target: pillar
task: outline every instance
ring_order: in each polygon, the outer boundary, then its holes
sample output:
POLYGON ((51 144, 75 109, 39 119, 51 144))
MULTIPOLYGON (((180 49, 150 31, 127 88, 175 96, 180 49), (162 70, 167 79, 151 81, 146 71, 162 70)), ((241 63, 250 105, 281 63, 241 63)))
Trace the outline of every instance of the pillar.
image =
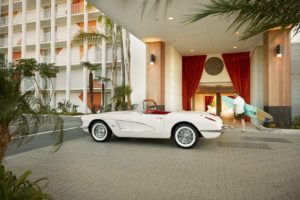
POLYGON ((9 0, 8 13, 8 55, 7 59, 8 57, 8 62, 11 63, 13 62, 13 26, 14 22, 13 11, 13 2, 14 2, 13 0, 9 0))
POLYGON ((22 38, 21 55, 21 59, 26 58, 26 33, 27 29, 26 18, 27 12, 26 14, 27 6, 27 0, 23 0, 22 3, 22 38))
MULTIPOLYGON (((83 113, 87 114, 87 68, 85 67, 83 67, 83 113)), ((88 32, 88 14, 87 1, 84 1, 84 32, 88 32)), ((84 42, 84 60, 85 62, 88 61, 88 42, 86 39, 84 42)))
MULTIPOLYGON (((55 0, 51 0, 51 39, 50 43, 51 47, 50 53, 51 57, 51 63, 55 64, 56 62, 56 45, 55 47, 56 34, 55 30, 56 24, 56 4, 55 0)), ((56 79, 52 80, 53 85, 50 85, 50 90, 53 91, 53 95, 52 95, 50 104, 53 109, 56 105, 55 85, 55 80, 56 79)))
POLYGON ((153 99, 159 105, 164 105, 165 103, 165 46, 164 42, 159 41, 157 42, 147 42, 146 44, 147 50, 146 57, 147 55, 146 62, 147 60, 146 67, 147 65, 146 74, 146 95, 147 99, 153 99), (151 55, 153 55, 155 60, 154 59, 154 63, 150 63, 151 59, 151 55))
POLYGON ((70 101, 70 85, 71 83, 70 78, 71 70, 71 10, 72 0, 67 0, 67 57, 66 74, 66 101, 70 101))
POLYGON ((282 127, 289 128, 291 124, 291 51, 290 30, 287 30, 282 33, 278 30, 270 30, 264 34, 264 42, 263 40, 264 48, 264 110, 271 114, 274 118, 274 121, 278 127, 282 127), (281 44, 282 50, 282 56, 278 58, 276 51, 276 46, 281 44))

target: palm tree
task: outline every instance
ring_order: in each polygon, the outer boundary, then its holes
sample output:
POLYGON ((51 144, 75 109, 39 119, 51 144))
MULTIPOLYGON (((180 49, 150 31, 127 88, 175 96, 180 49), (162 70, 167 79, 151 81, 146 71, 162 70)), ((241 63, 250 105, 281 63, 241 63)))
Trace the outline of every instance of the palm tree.
MULTIPOLYGON (((288 28, 293 29, 294 27, 294 36, 300 31, 300 0, 210 0, 209 4, 202 5, 197 9, 193 9, 193 14, 187 15, 184 21, 186 23, 192 23, 207 17, 210 16, 222 16, 234 20, 228 28, 235 28, 236 31, 245 26, 244 32, 241 37, 242 40, 247 39, 256 35, 267 31, 271 29, 275 29, 280 28, 282 31, 288 28)), ((166 10, 172 3, 172 0, 158 0, 152 1, 144 0, 142 3, 142 17, 144 14, 146 9, 152 4, 152 9, 156 11, 159 6, 164 6, 166 10)))
POLYGON ((33 91, 28 91, 24 93, 21 92, 20 87, 22 79, 26 76, 27 71, 13 65, 9 65, 5 62, 0 62, 0 163, 2 163, 6 151, 13 138, 18 145, 21 145, 33 137, 25 137, 31 135, 35 135, 40 127, 47 125, 53 129, 53 135, 56 139, 55 145, 58 146, 56 150, 61 146, 64 137, 63 132, 63 120, 47 105, 43 105, 40 100, 35 98, 33 91), (13 125, 15 127, 13 131, 10 127, 13 125))
POLYGON ((24 76, 24 78, 26 78, 30 80, 33 86, 35 86, 35 91, 40 95, 38 95, 41 101, 41 102, 44 106, 49 105, 54 94, 53 83, 52 79, 57 77, 57 75, 59 72, 59 68, 53 64, 43 63, 37 63, 36 59, 30 58, 32 59, 20 59, 17 65, 16 66, 21 72, 24 76), (51 88, 48 101, 46 101, 46 98, 48 94, 47 88, 42 87, 41 82, 37 80, 35 74, 38 73, 40 77, 45 80, 49 80, 50 83, 52 87, 51 88))
MULTIPOLYGON (((111 83, 112 81, 112 87, 111 96, 114 97, 114 92, 115 94, 114 88, 115 88, 117 84, 116 79, 117 81, 117 74, 116 70, 117 66, 117 37, 118 31, 117 24, 115 23, 113 23, 112 40, 112 78, 111 83)), ((116 102, 114 98, 112 98, 112 111, 115 111, 116 107, 116 102)))
MULTIPOLYGON (((125 39, 125 43, 126 57, 125 68, 127 76, 126 75, 127 80, 126 80, 128 87, 132 88, 131 87, 131 60, 130 43, 130 34, 126 29, 125 32, 125 36, 127 36, 123 39, 125 39)), ((128 105, 129 109, 130 109, 132 105, 131 98, 131 92, 127 97, 128 105)))
POLYGON ((186 22, 190 23, 195 22, 209 16, 222 16, 228 19, 234 19, 229 28, 235 28, 236 31, 245 26, 245 29, 241 39, 247 39, 256 35, 267 31, 276 28, 280 28, 282 31, 288 28, 295 28, 295 34, 299 32, 300 28, 300 1, 298 0, 229 0, 211 0, 209 4, 204 5, 200 8, 194 10, 194 14, 189 15, 186 19, 186 22))
POLYGON ((101 82, 102 92, 102 111, 103 109, 106 105, 105 96, 104 94, 106 82, 110 81, 110 79, 105 77, 98 76, 97 79, 97 80, 101 82))
POLYGON ((92 113, 96 113, 96 111, 94 105, 94 94, 93 90, 94 86, 93 87, 94 83, 93 72, 97 70, 98 69, 99 69, 100 64, 91 64, 91 63, 87 61, 88 62, 81 62, 81 66, 82 64, 84 68, 85 66, 89 71, 89 87, 90 99, 91 109, 92 113))
POLYGON ((131 105, 129 108, 129 103, 125 101, 123 97, 126 96, 128 100, 129 99, 128 97, 132 92, 132 90, 130 86, 126 85, 125 86, 121 85, 114 88, 115 93, 114 94, 113 98, 116 102, 116 110, 127 110, 131 108, 131 105))

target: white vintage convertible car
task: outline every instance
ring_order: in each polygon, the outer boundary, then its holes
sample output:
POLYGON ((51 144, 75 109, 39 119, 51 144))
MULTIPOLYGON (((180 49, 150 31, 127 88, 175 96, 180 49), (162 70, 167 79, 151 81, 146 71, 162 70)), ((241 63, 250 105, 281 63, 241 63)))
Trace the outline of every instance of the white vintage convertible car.
POLYGON ((86 115, 81 118, 83 123, 81 127, 85 132, 89 132, 94 140, 98 142, 104 142, 109 140, 112 134, 116 135, 118 137, 147 138, 155 138, 168 139, 172 138, 179 147, 186 148, 192 148, 197 142, 199 137, 203 137, 209 139, 218 137, 222 132, 223 124, 220 117, 203 112, 174 112, 158 111, 156 103, 152 100, 144 100, 142 104, 137 107, 134 111, 129 111, 111 112, 96 114, 86 115))

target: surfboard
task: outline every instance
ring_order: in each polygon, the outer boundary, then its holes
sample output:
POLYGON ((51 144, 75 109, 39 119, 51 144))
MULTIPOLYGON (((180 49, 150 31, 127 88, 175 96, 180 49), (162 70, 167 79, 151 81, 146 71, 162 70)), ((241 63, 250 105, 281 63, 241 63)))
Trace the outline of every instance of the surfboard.
MULTIPOLYGON (((253 119, 256 119, 263 122, 268 121, 268 122, 273 121, 273 117, 271 115, 264 111, 254 106, 249 104, 245 104, 245 108, 244 106, 245 111, 245 115, 253 119)), ((225 104, 227 106, 230 108, 234 109, 235 107, 233 103, 234 99, 226 96, 222 96, 222 100, 225 104)))

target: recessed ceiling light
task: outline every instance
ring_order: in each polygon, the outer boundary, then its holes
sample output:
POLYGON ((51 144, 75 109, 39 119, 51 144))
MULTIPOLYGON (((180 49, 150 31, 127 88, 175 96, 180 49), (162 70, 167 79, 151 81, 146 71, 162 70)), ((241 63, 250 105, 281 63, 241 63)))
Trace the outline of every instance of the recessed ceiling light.
POLYGON ((235 32, 236 35, 240 34, 240 32, 236 31, 238 32, 235 32))
POLYGON ((184 36, 182 36, 181 39, 184 40, 187 38, 184 36))
POLYGON ((173 17, 169 17, 168 20, 173 20, 174 18, 173 17))
POLYGON ((235 49, 238 47, 236 46, 232 47, 235 49))
POLYGON ((194 52, 193 48, 192 50, 191 48, 190 52, 194 52))

